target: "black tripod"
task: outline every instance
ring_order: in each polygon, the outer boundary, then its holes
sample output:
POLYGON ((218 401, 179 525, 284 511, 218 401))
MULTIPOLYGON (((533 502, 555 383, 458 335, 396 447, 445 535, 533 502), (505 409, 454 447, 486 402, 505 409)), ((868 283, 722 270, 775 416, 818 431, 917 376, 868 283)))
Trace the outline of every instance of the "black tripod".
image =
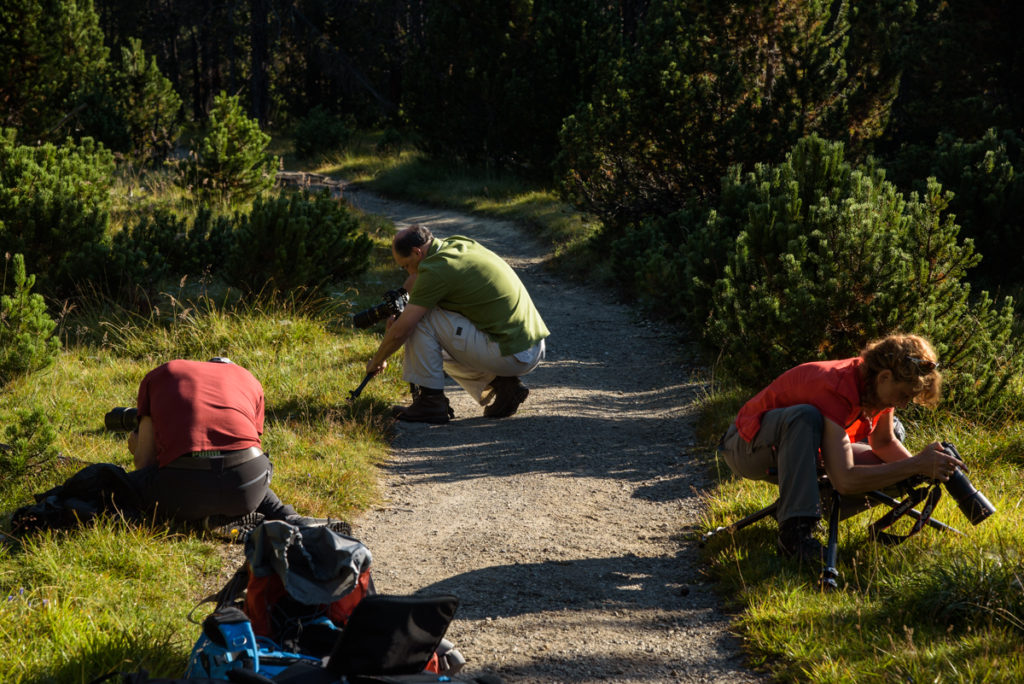
MULTIPOLYGON (((869 527, 872 538, 887 544, 900 543, 925 526, 961 534, 957 530, 931 517, 931 511, 938 499, 940 491, 936 485, 919 487, 921 480, 907 480, 896 485, 906 495, 901 501, 878 489, 845 499, 832 486, 826 474, 822 473, 818 477, 819 493, 826 505, 828 516, 828 539, 824 561, 819 580, 822 590, 838 589, 838 572, 837 567, 839 521, 878 504, 888 505, 892 510, 869 527), (905 514, 915 519, 914 527, 908 535, 898 536, 882 531, 905 514), (916 510, 914 506, 927 498, 923 512, 916 510)), ((769 516, 774 516, 778 507, 778 499, 768 506, 726 526, 717 528, 703 535, 700 542, 702 546, 710 539, 723 533, 733 534, 737 531, 769 516)))

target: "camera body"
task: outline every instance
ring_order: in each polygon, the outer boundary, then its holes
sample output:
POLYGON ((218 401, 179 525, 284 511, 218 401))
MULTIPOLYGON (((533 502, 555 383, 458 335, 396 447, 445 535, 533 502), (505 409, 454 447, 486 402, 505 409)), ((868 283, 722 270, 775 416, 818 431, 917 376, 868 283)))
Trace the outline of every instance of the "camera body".
MULTIPOLYGON (((961 469, 957 467, 944 485, 947 491, 956 502, 964 515, 973 525, 977 525, 994 513, 996 509, 982 493, 976 489, 961 469)), ((965 461, 952 443, 942 442, 944 449, 950 454, 963 461, 965 461)))
POLYGON ((392 316, 397 316, 402 313, 409 299, 409 294, 403 287, 388 291, 384 294, 382 303, 353 315, 353 325, 357 328, 367 328, 392 316))
POLYGON ((115 407, 104 416, 104 425, 107 430, 117 432, 131 432, 137 429, 139 424, 138 411, 136 408, 120 407, 115 407))

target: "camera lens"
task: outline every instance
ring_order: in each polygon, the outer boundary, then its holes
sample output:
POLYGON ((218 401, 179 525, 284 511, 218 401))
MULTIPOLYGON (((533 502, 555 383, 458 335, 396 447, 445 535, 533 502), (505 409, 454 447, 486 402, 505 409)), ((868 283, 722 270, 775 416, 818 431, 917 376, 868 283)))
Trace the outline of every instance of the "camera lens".
POLYGON ((353 315, 353 325, 357 328, 367 328, 382 320, 387 317, 387 309, 388 305, 385 303, 357 313, 353 315))
POLYGON ((945 485, 948 492, 956 501, 963 514, 973 525, 977 525, 995 512, 995 508, 982 493, 975 488, 964 473, 957 467, 945 485))
POLYGON ((136 408, 116 407, 105 415, 104 420, 105 428, 110 431, 121 432, 131 432, 138 428, 138 412, 136 408))

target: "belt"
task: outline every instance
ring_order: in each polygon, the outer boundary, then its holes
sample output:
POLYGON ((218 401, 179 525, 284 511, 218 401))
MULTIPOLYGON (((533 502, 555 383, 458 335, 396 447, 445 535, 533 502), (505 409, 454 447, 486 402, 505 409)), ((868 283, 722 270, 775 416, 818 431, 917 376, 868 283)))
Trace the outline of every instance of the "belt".
POLYGON ((186 454, 174 460, 165 467, 180 469, 209 470, 221 470, 234 467, 264 455, 263 449, 256 447, 250 447, 245 449, 230 451, 202 451, 186 454))

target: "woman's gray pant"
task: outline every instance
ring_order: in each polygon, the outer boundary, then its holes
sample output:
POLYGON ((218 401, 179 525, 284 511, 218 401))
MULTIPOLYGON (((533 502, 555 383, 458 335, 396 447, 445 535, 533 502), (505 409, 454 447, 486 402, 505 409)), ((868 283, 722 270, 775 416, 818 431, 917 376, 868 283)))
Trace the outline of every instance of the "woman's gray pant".
POLYGON ((779 499, 776 518, 780 523, 792 517, 821 517, 818 481, 818 456, 823 434, 824 420, 819 410, 814 406, 803 404, 768 411, 762 418, 760 430, 751 443, 741 438, 734 422, 723 438, 719 450, 728 466, 736 475, 750 479, 775 481, 779 487, 779 499))

